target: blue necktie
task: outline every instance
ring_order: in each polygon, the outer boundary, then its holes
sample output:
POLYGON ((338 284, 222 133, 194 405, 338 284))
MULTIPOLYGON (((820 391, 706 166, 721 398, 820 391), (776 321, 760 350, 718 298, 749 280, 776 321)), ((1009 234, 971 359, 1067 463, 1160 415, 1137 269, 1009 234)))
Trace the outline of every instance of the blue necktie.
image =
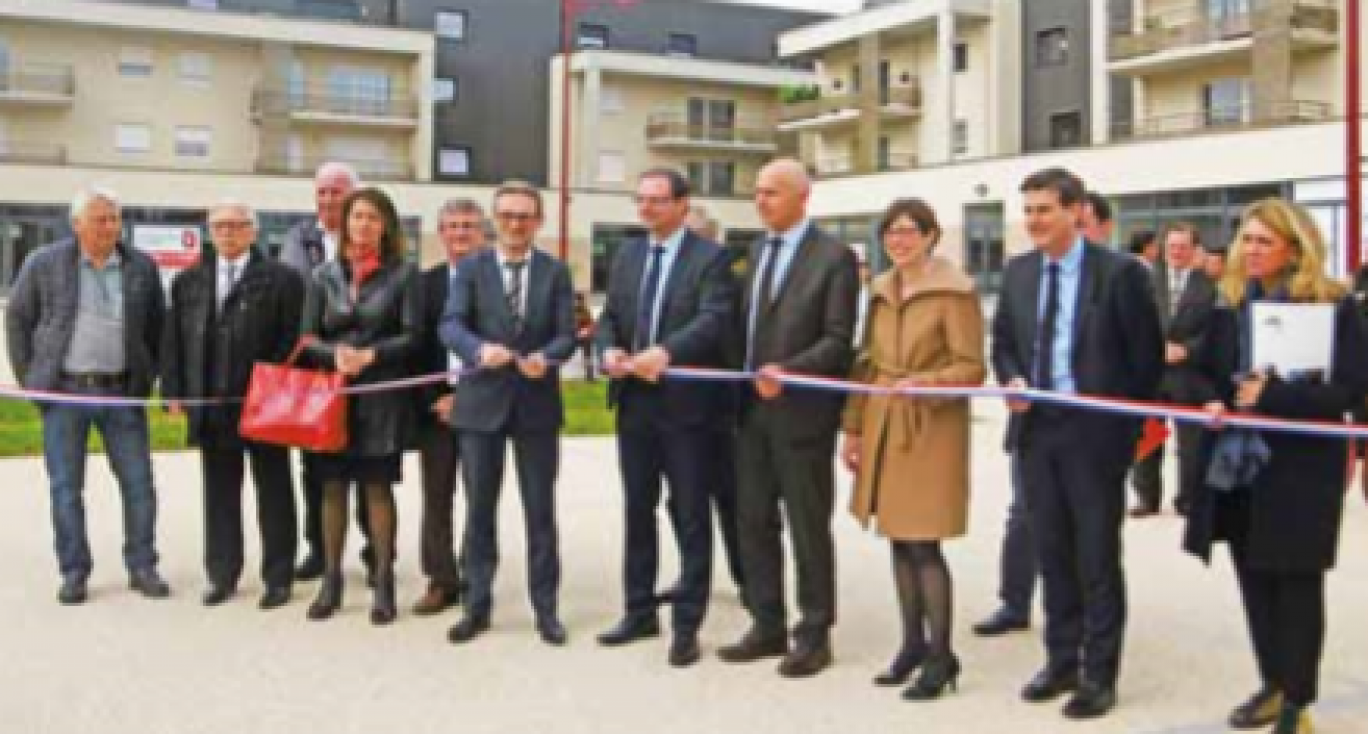
POLYGON ((662 258, 665 248, 661 245, 651 245, 650 250, 650 261, 647 268, 644 285, 639 299, 633 337, 633 351, 638 353, 655 342, 653 315, 661 278, 662 258))

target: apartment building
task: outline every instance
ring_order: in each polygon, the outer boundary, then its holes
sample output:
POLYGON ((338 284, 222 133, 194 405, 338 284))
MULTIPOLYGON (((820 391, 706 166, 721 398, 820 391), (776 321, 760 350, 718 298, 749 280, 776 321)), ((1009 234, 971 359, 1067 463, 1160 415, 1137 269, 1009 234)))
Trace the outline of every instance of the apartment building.
MULTIPOLYGON (((794 152, 794 137, 777 129, 781 91, 807 87, 817 78, 810 72, 767 64, 746 64, 674 55, 645 54, 611 50, 580 50, 570 56, 570 181, 573 190, 630 196, 640 172, 656 167, 674 168, 687 174, 697 198, 704 200, 724 231, 723 239, 732 244, 747 244, 757 236, 750 198, 759 167, 777 155, 794 152)), ((643 233, 632 215, 624 219, 594 222, 591 233, 591 284, 595 291, 603 289, 618 243, 643 233)), ((560 130, 555 129, 549 141, 553 179, 558 181, 562 164, 560 130)), ((561 85, 552 84, 550 110, 553 119, 559 120, 562 110, 561 85)), ((550 78, 560 80, 564 69, 559 55, 550 63, 550 78)))
POLYGON ((1020 224, 1019 182, 1031 171, 1058 164, 1080 172, 1093 188, 1111 197, 1119 213, 1118 245, 1133 232, 1180 219, 1195 221, 1208 241, 1228 242, 1243 205, 1267 195, 1286 195, 1310 205, 1337 249, 1342 250, 1344 211, 1342 135, 1345 33, 1336 0, 1112 0, 1105 2, 1016 3, 987 0, 901 0, 781 35, 781 54, 815 60, 821 90, 783 123, 804 132, 803 157, 819 177, 813 205, 821 220, 851 243, 868 243, 878 213, 893 198, 919 195, 934 204, 947 231, 941 251, 961 260, 987 291, 997 286, 1004 257, 1028 246, 1020 224))

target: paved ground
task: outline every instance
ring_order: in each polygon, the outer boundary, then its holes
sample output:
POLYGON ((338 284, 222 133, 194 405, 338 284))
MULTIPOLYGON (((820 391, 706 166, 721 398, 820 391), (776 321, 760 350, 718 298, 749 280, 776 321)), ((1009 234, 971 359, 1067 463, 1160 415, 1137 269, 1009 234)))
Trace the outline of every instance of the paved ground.
MULTIPOLYGON (((1176 550, 1181 525, 1173 515, 1131 525, 1126 531, 1132 612, 1119 710, 1101 723, 1066 724, 1055 707, 1021 704, 1016 693, 1042 659, 1036 632, 988 642, 962 631, 957 642, 966 670, 959 693, 934 703, 909 704, 868 682, 897 647, 895 604, 884 544, 838 514, 841 620, 834 637, 837 665, 815 681, 780 680, 770 663, 734 668, 711 654, 742 631, 746 622, 724 577, 704 633, 705 661, 689 671, 667 668, 663 640, 611 651, 598 648, 591 636, 614 622, 619 605, 620 501, 612 443, 600 439, 568 441, 560 498, 565 566, 563 613, 573 639, 567 650, 546 649, 534 636, 523 590, 524 566, 516 494, 505 500, 504 557, 493 633, 470 646, 456 649, 443 638, 455 615, 421 620, 405 613, 394 627, 376 630, 367 622, 368 597, 353 566, 345 609, 330 623, 308 623, 303 616, 313 585, 301 585, 291 606, 268 614, 254 608, 259 585, 249 577, 237 602, 209 611, 197 602, 201 587, 197 465, 191 453, 158 456, 163 567, 176 592, 169 602, 148 602, 127 592, 119 559, 120 530, 115 488, 100 460, 92 461, 88 497, 96 567, 90 604, 76 609, 57 606, 44 474, 38 460, 0 461, 0 558, 6 559, 0 606, 5 672, 0 698, 2 730, 16 732, 359 732, 881 732, 1135 732, 1161 734, 1220 732, 1227 709, 1252 689, 1254 679, 1230 569, 1224 557, 1209 571, 1176 550)), ((1318 717, 1322 732, 1368 732, 1368 673, 1361 661, 1368 648, 1368 587, 1358 582, 1368 571, 1368 512, 1356 497, 1346 519, 1341 569, 1332 577, 1329 645, 1318 717)), ((1006 499, 1005 464, 998 450, 1001 413, 990 405, 978 425, 973 532, 949 546, 961 630, 994 607, 996 556, 1006 499)), ((413 462, 401 498, 401 598, 407 606, 422 589, 417 564, 418 493, 413 462)))

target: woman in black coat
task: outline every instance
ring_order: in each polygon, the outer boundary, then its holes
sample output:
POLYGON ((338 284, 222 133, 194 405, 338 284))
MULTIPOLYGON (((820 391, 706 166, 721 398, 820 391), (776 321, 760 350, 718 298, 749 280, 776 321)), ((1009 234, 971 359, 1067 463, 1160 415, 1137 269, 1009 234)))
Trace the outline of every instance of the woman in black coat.
MULTIPOLYGON (((1311 730, 1306 708, 1315 700, 1325 633, 1325 574, 1334 565, 1342 514, 1348 441, 1278 432, 1223 428, 1208 433, 1202 446, 1207 475, 1193 502, 1186 529, 1185 549, 1209 562, 1212 542, 1225 540, 1230 549, 1261 679, 1261 689, 1230 714, 1230 726, 1246 730, 1276 722, 1275 734, 1293 734, 1311 730)), ((1245 213, 1202 359, 1214 387, 1206 406, 1216 416, 1229 409, 1280 418, 1338 423, 1368 395, 1368 342, 1361 317, 1344 287, 1325 276, 1325 244, 1310 216, 1301 208, 1277 198, 1251 204, 1245 213), (1252 364, 1251 304, 1261 301, 1331 304, 1335 311, 1333 360, 1327 373, 1280 375, 1252 364)))
MULTIPOLYGON (((421 330, 421 290, 416 267, 405 260, 405 244, 398 216, 390 199, 378 189, 367 188, 354 191, 344 203, 342 235, 338 257, 314 271, 305 305, 302 334, 313 337, 305 351, 313 363, 345 374, 351 387, 410 377, 421 330)), ((375 556, 374 595, 371 619, 374 624, 388 624, 396 615, 393 565, 397 519, 392 486, 401 480, 402 452, 413 445, 416 423, 411 394, 398 390, 348 396, 348 446, 339 453, 317 454, 316 466, 324 485, 323 518, 325 574, 316 599, 307 612, 310 619, 327 619, 342 603, 341 563, 347 527, 348 488, 354 483, 362 488, 375 556)))

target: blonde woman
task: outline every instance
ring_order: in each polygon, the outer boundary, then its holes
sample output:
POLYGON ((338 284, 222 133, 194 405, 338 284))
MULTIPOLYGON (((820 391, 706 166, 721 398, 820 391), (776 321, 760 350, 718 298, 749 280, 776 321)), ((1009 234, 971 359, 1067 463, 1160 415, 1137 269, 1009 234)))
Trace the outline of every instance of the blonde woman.
MULTIPOLYGON (((1186 528, 1185 549, 1208 562, 1213 542, 1226 541, 1232 557, 1261 683, 1255 694, 1230 714, 1231 727, 1250 730, 1273 724, 1275 734, 1301 734, 1312 730, 1306 709, 1316 698, 1325 627, 1325 574, 1334 564, 1341 521, 1347 440, 1217 427, 1204 440, 1205 480, 1197 489, 1186 528)), ((1282 418, 1338 422, 1368 394, 1368 337, 1345 287, 1325 276, 1325 244, 1313 221, 1302 208, 1277 198, 1251 204, 1244 214, 1221 287, 1221 298, 1202 359, 1214 387, 1205 408, 1218 417, 1229 409, 1282 418), (1333 361, 1328 370, 1284 375, 1252 363, 1252 313, 1259 302, 1327 304, 1335 308, 1333 361)))
MULTIPOLYGON (((858 520, 890 538, 894 576, 902 613, 903 646, 886 671, 875 679, 876 685, 900 685, 920 666, 920 675, 902 694, 908 700, 933 699, 955 684, 961 667, 951 647, 953 600, 951 578, 939 542, 964 534, 967 525, 970 451, 970 408, 967 400, 879 396, 850 398, 844 417, 842 459, 857 478, 851 510, 858 520)), ((929 384, 978 384, 985 378, 984 323, 973 282, 954 264, 932 254, 942 232, 932 209, 919 199, 894 201, 881 220, 879 235, 893 268, 872 281, 868 321, 852 379, 884 387, 929 384)))

